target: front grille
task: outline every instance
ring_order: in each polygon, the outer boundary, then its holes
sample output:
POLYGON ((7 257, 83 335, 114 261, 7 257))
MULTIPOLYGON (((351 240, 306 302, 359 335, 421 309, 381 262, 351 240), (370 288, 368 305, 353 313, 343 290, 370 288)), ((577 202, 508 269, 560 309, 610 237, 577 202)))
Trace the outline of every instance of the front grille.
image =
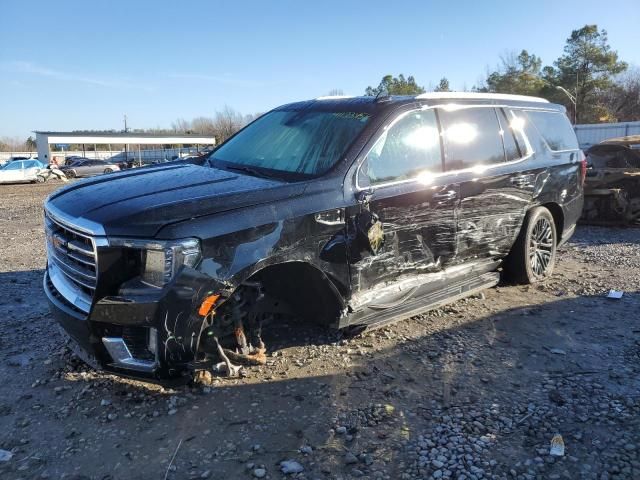
POLYGON ((45 214, 45 222, 48 265, 49 274, 56 289, 70 302, 86 312, 93 299, 97 283, 97 258, 95 242, 93 238, 45 214))
POLYGON ((47 274, 46 281, 46 286, 48 290, 52 294, 55 299, 64 305, 68 308, 82 315, 87 313, 74 304, 72 303, 57 290, 53 284, 50 277, 47 274))

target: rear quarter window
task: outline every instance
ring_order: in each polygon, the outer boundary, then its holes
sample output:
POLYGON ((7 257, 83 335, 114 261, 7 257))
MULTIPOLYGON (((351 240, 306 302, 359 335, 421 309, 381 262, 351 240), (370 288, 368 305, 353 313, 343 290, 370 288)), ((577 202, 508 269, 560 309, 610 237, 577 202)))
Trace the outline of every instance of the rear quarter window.
POLYGON ((575 150, 579 148, 575 133, 568 119, 564 113, 539 111, 526 111, 525 113, 529 119, 535 126, 548 145, 550 149, 556 151, 571 150, 575 150))

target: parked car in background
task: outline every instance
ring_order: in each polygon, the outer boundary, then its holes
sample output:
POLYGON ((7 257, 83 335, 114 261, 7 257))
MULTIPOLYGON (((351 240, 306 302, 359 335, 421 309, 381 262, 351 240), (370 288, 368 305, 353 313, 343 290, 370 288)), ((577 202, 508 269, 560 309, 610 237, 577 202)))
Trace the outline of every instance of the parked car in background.
POLYGON ((0 170, 0 183, 9 183, 38 182, 38 173, 46 168, 46 165, 36 159, 27 159, 25 160, 15 160, 4 165, 0 170))
POLYGON ((608 139, 598 144, 591 146, 587 151, 587 173, 585 187, 585 205, 581 219, 583 223, 602 225, 640 225, 640 135, 636 135, 608 139))
POLYGON ((31 159, 29 157, 19 156, 12 156, 14 157, 10 157, 6 160, 0 160, 0 166, 2 166, 12 162, 12 161, 23 160, 27 160, 31 159))
POLYGON ((64 165, 70 165, 75 162, 81 160, 90 160, 89 158, 83 157, 76 155, 70 155, 72 156, 67 156, 64 160, 63 166, 64 165))
POLYGON ((104 160, 90 159, 83 158, 76 160, 69 165, 60 166, 60 170, 62 170, 68 178, 83 177, 87 177, 115 172, 120 170, 120 166, 116 163, 109 162, 104 160))

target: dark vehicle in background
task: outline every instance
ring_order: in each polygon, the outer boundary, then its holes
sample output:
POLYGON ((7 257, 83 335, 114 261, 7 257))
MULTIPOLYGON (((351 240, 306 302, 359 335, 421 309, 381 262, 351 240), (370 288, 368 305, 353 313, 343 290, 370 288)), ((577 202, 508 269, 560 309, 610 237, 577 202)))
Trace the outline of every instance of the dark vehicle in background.
POLYGON ((619 224, 624 225, 640 225, 640 135, 608 139, 598 144, 591 146, 587 151, 587 173, 585 185, 585 205, 581 221, 585 223, 603 225, 619 224))
POLYGON ((111 173, 120 170, 120 166, 116 163, 103 160, 81 158, 73 160, 70 164, 59 167, 65 174, 67 178, 86 177, 111 173))
POLYGON ((501 274, 509 281, 531 283, 545 279, 553 272, 557 247, 571 237, 582 208, 585 164, 564 108, 536 98, 493 94, 434 93, 410 97, 323 98, 281 106, 257 119, 208 155, 190 163, 170 163, 76 183, 53 193, 45 204, 48 265, 43 284, 55 317, 76 342, 87 361, 119 374, 158 380, 189 376, 221 360, 231 374, 239 364, 265 363, 262 328, 284 316, 309 319, 335 328, 381 325, 469 295, 497 284, 501 274))

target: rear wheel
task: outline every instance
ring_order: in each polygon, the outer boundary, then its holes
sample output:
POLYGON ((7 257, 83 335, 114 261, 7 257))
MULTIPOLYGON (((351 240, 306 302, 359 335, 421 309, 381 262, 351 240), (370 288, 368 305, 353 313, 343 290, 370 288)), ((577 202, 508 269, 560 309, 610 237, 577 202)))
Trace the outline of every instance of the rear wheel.
POLYGON ((113 172, 113 169, 109 168, 107 168, 104 170, 104 174, 108 174, 113 172))
POLYGON ((553 273, 556 258, 557 234, 553 217, 549 210, 543 207, 536 207, 528 213, 521 231, 511 251, 504 264, 504 271, 509 280, 518 283, 530 284, 544 280, 553 273))

